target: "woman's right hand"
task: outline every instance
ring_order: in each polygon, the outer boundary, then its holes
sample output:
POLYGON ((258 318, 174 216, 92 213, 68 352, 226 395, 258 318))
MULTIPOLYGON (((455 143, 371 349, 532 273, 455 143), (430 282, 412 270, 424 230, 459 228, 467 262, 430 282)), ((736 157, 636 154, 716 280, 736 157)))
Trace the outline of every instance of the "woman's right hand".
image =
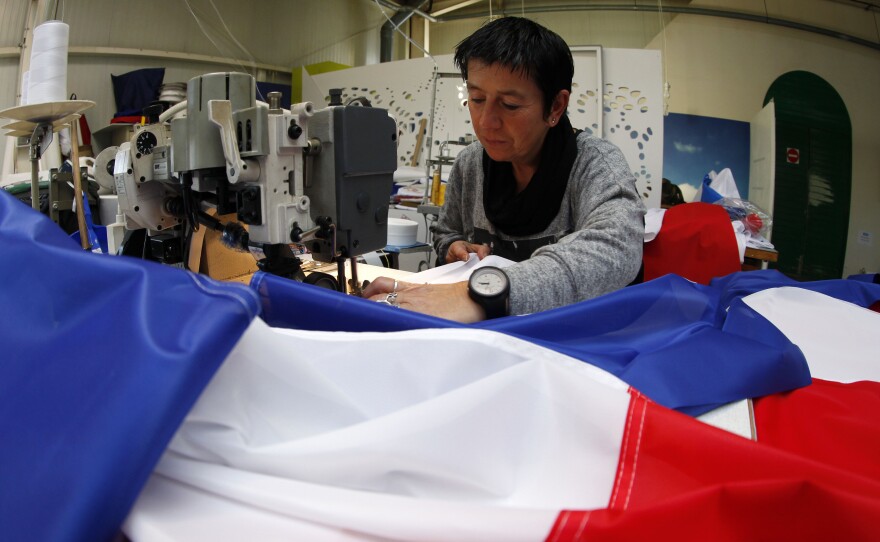
POLYGON ((483 244, 474 244, 461 240, 454 242, 449 246, 446 257, 446 263, 452 263, 456 261, 468 261, 470 253, 476 253, 479 259, 482 259, 490 254, 490 246, 483 244))

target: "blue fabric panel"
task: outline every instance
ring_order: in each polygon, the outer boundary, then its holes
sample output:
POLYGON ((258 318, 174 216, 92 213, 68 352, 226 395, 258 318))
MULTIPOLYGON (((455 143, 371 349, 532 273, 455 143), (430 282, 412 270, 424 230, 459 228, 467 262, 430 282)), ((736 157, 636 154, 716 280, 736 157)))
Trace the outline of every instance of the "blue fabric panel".
POLYGON ((453 327, 466 327, 462 324, 404 310, 308 284, 298 282, 257 271, 252 277, 250 285, 259 295, 262 306, 261 316, 269 325, 283 328, 320 331, 362 331, 381 332, 428 328, 453 327))
POLYGON ((720 303, 724 306, 729 306, 737 299, 768 288, 787 286, 793 286, 809 290, 864 307, 868 307, 880 299, 880 285, 860 280, 837 279, 803 282, 799 282, 784 275, 776 270, 760 270, 756 271, 737 273, 711 280, 711 286, 720 290, 720 303))
MULTIPOLYGON (((728 402, 792 389, 809 384, 810 374, 802 353, 776 331, 766 342, 724 330, 727 306, 719 304, 721 289, 692 283, 673 274, 634 286, 588 301, 532 315, 503 318, 479 323, 472 326, 503 332, 555 350, 592 364, 616 375, 658 403, 695 416, 728 402)), ((460 326, 454 323, 258 273, 250 283, 260 294, 264 317, 273 326, 326 331, 392 331, 421 328, 460 326)))
POLYGON ((674 275, 667 275, 589 301, 525 317, 484 322, 482 327, 514 334, 593 364, 617 376, 658 403, 691 415, 699 415, 729 402, 798 388, 810 383, 809 369, 801 352, 767 322, 772 340, 765 341, 723 329, 728 315, 717 289, 691 282, 674 275))
POLYGON ((877 284, 880 284, 880 273, 870 273, 868 274, 857 274, 848 276, 847 279, 852 280, 856 280, 865 282, 869 282, 877 284))
POLYGON ((710 186, 712 179, 708 175, 704 176, 702 190, 701 194, 700 201, 706 203, 713 203, 718 200, 722 199, 722 195, 710 186))
POLYGON ((0 540, 99 541, 113 538, 174 432, 214 373, 260 308, 255 292, 240 284, 224 284, 184 271, 136 259, 87 253, 47 218, 0 190, 0 284, 0 522, 0 540))

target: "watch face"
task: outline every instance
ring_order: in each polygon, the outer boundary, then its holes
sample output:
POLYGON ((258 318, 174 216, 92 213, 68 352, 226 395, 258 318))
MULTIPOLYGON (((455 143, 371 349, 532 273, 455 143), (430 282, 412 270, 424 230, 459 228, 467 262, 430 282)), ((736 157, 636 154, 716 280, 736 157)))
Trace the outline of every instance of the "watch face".
POLYGON ((471 289, 477 294, 488 297, 500 294, 507 288, 507 277, 499 270, 491 268, 483 268, 475 271, 474 276, 470 283, 471 289))

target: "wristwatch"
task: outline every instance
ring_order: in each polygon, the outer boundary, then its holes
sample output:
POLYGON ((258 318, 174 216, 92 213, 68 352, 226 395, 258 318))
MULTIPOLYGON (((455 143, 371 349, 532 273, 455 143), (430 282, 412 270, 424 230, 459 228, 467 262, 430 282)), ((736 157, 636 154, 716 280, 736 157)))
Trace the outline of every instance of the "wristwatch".
POLYGON ((509 315, 509 278, 502 269, 491 266, 479 267, 471 273, 468 284, 468 293, 471 299, 481 306, 485 311, 486 317, 490 319, 509 315))

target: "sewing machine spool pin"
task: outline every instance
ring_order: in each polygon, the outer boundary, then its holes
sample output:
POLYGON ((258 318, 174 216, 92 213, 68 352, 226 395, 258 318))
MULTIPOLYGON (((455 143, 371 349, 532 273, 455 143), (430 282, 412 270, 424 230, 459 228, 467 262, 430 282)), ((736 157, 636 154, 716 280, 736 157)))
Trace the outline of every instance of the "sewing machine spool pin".
POLYGON ((39 162, 43 154, 48 148, 52 141, 53 135, 52 124, 44 122, 37 125, 34 129, 29 142, 29 156, 31 163, 31 190, 32 208, 40 212, 39 183, 39 162))

